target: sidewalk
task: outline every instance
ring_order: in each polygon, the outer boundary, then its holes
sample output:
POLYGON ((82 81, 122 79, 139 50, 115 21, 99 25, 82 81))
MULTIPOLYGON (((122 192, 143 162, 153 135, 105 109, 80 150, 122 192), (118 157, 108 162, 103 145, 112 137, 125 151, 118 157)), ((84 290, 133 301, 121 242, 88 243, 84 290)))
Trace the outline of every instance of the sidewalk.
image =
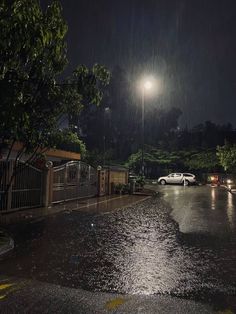
POLYGON ((148 194, 145 190, 145 193, 141 193, 136 195, 115 195, 100 197, 95 197, 87 199, 82 199, 74 201, 70 201, 56 204, 48 208, 40 208, 26 209, 13 212, 5 213, 0 214, 0 256, 8 252, 14 248, 14 240, 4 232, 1 228, 1 226, 15 224, 25 222, 23 223, 28 223, 48 216, 57 214, 63 212, 81 211, 94 213, 101 214, 105 214, 120 208, 128 206, 132 204, 137 203, 146 199, 150 197, 151 193, 148 194))
POLYGON ((34 220, 51 215, 53 215, 65 211, 71 212, 72 211, 87 211, 99 213, 104 213, 123 207, 130 205, 143 200, 150 197, 152 194, 144 193, 143 194, 125 195, 115 195, 100 197, 95 197, 87 199, 83 199, 55 204, 48 208, 37 208, 20 210, 18 211, 0 214, 0 226, 3 225, 16 224, 14 223, 26 222, 34 220))

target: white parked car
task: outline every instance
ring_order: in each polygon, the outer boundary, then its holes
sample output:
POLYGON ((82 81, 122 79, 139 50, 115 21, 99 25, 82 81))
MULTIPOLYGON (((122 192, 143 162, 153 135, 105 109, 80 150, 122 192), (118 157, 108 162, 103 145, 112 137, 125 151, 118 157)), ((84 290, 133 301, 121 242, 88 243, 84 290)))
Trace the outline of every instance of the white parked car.
POLYGON ((183 184, 188 185, 196 183, 196 180, 195 175, 194 175, 190 173, 172 173, 167 176, 161 177, 158 179, 158 183, 162 185, 169 184, 183 184))

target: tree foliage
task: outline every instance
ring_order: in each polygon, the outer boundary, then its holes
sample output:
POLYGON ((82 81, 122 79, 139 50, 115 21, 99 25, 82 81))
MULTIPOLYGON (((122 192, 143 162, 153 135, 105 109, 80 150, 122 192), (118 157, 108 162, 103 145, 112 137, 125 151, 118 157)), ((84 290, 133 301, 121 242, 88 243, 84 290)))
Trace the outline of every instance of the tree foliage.
POLYGON ((15 157, 15 164, 13 173, 8 185, 9 187, 17 170, 17 161, 24 156, 28 156, 27 163, 32 163, 35 159, 49 148, 61 146, 60 144, 76 146, 79 151, 85 153, 85 146, 79 139, 77 134, 72 134, 72 129, 61 132, 60 127, 68 117, 78 116, 83 108, 92 104, 100 105, 103 95, 103 89, 109 82, 110 75, 106 68, 97 64, 90 70, 85 66, 80 66, 74 71, 73 75, 64 82, 58 82, 58 75, 62 73, 67 62, 65 37, 67 30, 67 25, 62 16, 62 8, 59 1, 53 0, 44 13, 38 0, 0 0, 0 134, 1 146, 8 145, 10 149, 6 159, 9 159, 15 142, 22 142, 22 148, 15 157))
MULTIPOLYGON (((172 151, 172 152, 160 149, 158 149, 154 147, 148 147, 145 149, 144 156, 144 161, 147 169, 148 168, 153 167, 157 167, 160 169, 166 169, 183 167, 183 155, 187 155, 186 156, 190 155, 190 153, 181 151, 175 152, 177 151, 172 151)), ((141 150, 136 153, 132 154, 129 158, 126 164, 128 167, 137 172, 139 172, 141 168, 141 157, 142 155, 141 150)))
POLYGON ((236 146, 235 144, 231 145, 227 143, 223 146, 218 146, 217 149, 217 155, 219 159, 221 165, 224 169, 226 171, 235 171, 236 169, 236 146))
POLYGON ((65 129, 61 130, 56 134, 54 139, 55 147, 59 149, 62 149, 68 151, 79 153, 81 154, 82 158, 86 155, 86 147, 82 140, 81 140, 75 132, 73 132, 69 129, 65 129))
MULTIPOLYGON (((117 66, 113 69, 111 80, 104 98, 100 107, 88 107, 82 114, 79 119, 79 124, 89 149, 93 150, 96 149, 103 153, 105 144, 105 149, 113 152, 113 157, 117 160, 126 160, 130 154, 137 152, 141 145, 142 120, 141 103, 141 95, 135 95, 134 80, 131 79, 124 69, 117 66)), ((171 133, 175 131, 178 126, 178 120, 181 114, 180 110, 176 108, 171 108, 165 109, 161 108, 157 99, 148 99, 145 108, 145 144, 150 145, 157 146, 161 141, 166 143, 166 140, 171 133)))
POLYGON ((44 148, 55 146, 60 123, 65 117, 78 115, 85 105, 100 103, 103 95, 102 88, 108 84, 109 78, 109 72, 102 66, 96 64, 91 70, 83 66, 79 66, 65 83, 59 85, 56 80, 58 75, 62 72, 67 62, 65 37, 67 30, 67 26, 62 16, 62 9, 59 2, 54 0, 44 13, 37 0, 20 0, 6 1, 2 0, 0 12, 0 108, 1 115, 0 124, 0 136, 3 143, 7 141, 11 144, 19 140, 24 144, 18 158, 24 153, 28 154, 44 148))
POLYGON ((110 74, 105 67, 95 63, 91 70, 84 65, 81 65, 76 68, 72 75, 66 82, 69 88, 76 88, 76 92, 80 95, 80 102, 82 111, 76 111, 77 108, 76 105, 74 109, 71 113, 69 119, 70 125, 71 127, 78 126, 78 120, 80 115, 80 121, 83 121, 84 129, 85 132, 88 132, 87 125, 89 118, 89 114, 94 105, 96 108, 100 105, 104 95, 104 88, 109 84, 110 80, 110 74))
POLYGON ((61 88, 55 84, 55 77, 63 70, 66 63, 66 48, 64 38, 66 34, 67 27, 61 15, 61 7, 59 3, 54 1, 44 14, 41 9, 38 1, 34 0, 21 0, 19 1, 2 1, 0 15, 0 87, 0 109, 1 113, 0 126, 0 133, 2 141, 19 141, 25 144, 24 151, 29 152, 33 150, 36 146, 50 146, 51 137, 49 135, 57 131, 57 120, 65 111, 64 100, 62 96, 61 88))
POLYGON ((219 160, 218 159, 215 151, 211 151, 205 150, 207 151, 203 151, 192 154, 188 159, 184 160, 185 167, 186 165, 189 170, 199 171, 212 172, 213 172, 220 168, 219 160))
MULTIPOLYGON (((215 151, 209 150, 202 151, 194 150, 185 150, 169 151, 152 147, 146 147, 144 155, 145 168, 149 170, 151 177, 153 173, 159 175, 169 171, 178 171, 182 172, 183 171, 206 172, 212 172, 220 170, 220 164, 215 151)), ((137 173, 139 173, 141 168, 141 151, 139 151, 131 155, 126 163, 126 165, 137 173)))

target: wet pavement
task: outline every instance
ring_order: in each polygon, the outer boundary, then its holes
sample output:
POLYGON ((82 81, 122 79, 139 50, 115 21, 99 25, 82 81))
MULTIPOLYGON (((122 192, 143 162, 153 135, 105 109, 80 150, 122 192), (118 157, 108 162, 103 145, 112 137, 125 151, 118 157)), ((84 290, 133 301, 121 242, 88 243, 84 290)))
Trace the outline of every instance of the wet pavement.
POLYGON ((235 227, 236 197, 222 188, 198 187, 166 186, 157 188, 163 196, 150 199, 113 211, 101 206, 100 210, 68 211, 40 219, 34 222, 10 226, 9 231, 13 234, 16 245, 15 250, 6 258, 0 261, 1 274, 8 277, 23 278, 75 289, 82 289, 92 292, 105 292, 120 293, 126 295, 141 295, 152 296, 153 301, 157 295, 170 296, 199 301, 211 304, 216 311, 230 307, 232 311, 236 310, 236 231, 235 227))
POLYGON ((181 299, 168 296, 155 296, 155 297, 135 295, 126 295, 98 292, 94 292, 78 289, 74 289, 32 280, 10 281, 5 281, 0 279, 0 292, 5 294, 3 299, 0 298, 0 312, 6 314, 33 314, 55 314, 106 314, 160 314, 168 314, 172 313, 177 314, 189 313, 196 314, 210 314, 214 313, 221 314, 231 314, 232 312, 228 307, 221 311, 215 310, 211 306, 190 300, 181 299))
POLYGON ((229 314, 233 313, 228 308, 221 311, 215 311, 211 306, 189 300, 182 299, 169 296, 155 296, 155 297, 135 295, 126 295, 106 293, 96 292, 91 292, 79 289, 74 289, 32 280, 10 281, 0 281, 0 290, 5 294, 3 299, 0 298, 0 312, 6 314, 12 313, 17 314, 21 313, 28 314, 40 314, 45 313, 50 314, 54 313, 67 314, 116 314, 120 313, 125 314, 171 314, 169 313, 180 314, 188 313, 195 314, 209 314, 213 313, 222 314, 229 314))
POLYGON ((116 209, 122 207, 138 202, 143 199, 147 199, 147 194, 137 195, 119 195, 115 194, 115 195, 104 196, 100 197, 94 197, 87 199, 81 199, 73 201, 54 204, 50 207, 35 208, 31 209, 23 209, 19 211, 8 212, 0 215, 0 225, 4 225, 13 224, 21 222, 30 222, 33 220, 35 220, 62 212, 78 211, 82 210, 83 211, 95 212, 99 213, 103 212, 108 212, 116 209))
POLYGON ((171 215, 178 223, 180 231, 187 234, 204 234, 213 236, 217 238, 222 237, 222 238, 230 236, 234 238, 236 235, 236 196, 231 193, 226 191, 224 187, 198 186, 187 187, 177 186, 159 186, 158 189, 163 195, 163 199, 168 202, 172 209, 171 215))

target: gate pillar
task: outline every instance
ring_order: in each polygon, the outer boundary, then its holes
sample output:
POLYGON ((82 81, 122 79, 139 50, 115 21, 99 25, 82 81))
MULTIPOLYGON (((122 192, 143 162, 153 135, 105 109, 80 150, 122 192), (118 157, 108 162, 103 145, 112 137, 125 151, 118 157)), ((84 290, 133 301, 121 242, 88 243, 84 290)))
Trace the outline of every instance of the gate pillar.
POLYGON ((44 177, 43 192, 43 206, 48 207, 50 207, 52 203, 53 184, 53 172, 52 163, 50 163, 48 162, 46 166, 47 168, 44 173, 44 177))
POLYGON ((98 170, 98 196, 102 196, 106 195, 106 170, 98 170))

